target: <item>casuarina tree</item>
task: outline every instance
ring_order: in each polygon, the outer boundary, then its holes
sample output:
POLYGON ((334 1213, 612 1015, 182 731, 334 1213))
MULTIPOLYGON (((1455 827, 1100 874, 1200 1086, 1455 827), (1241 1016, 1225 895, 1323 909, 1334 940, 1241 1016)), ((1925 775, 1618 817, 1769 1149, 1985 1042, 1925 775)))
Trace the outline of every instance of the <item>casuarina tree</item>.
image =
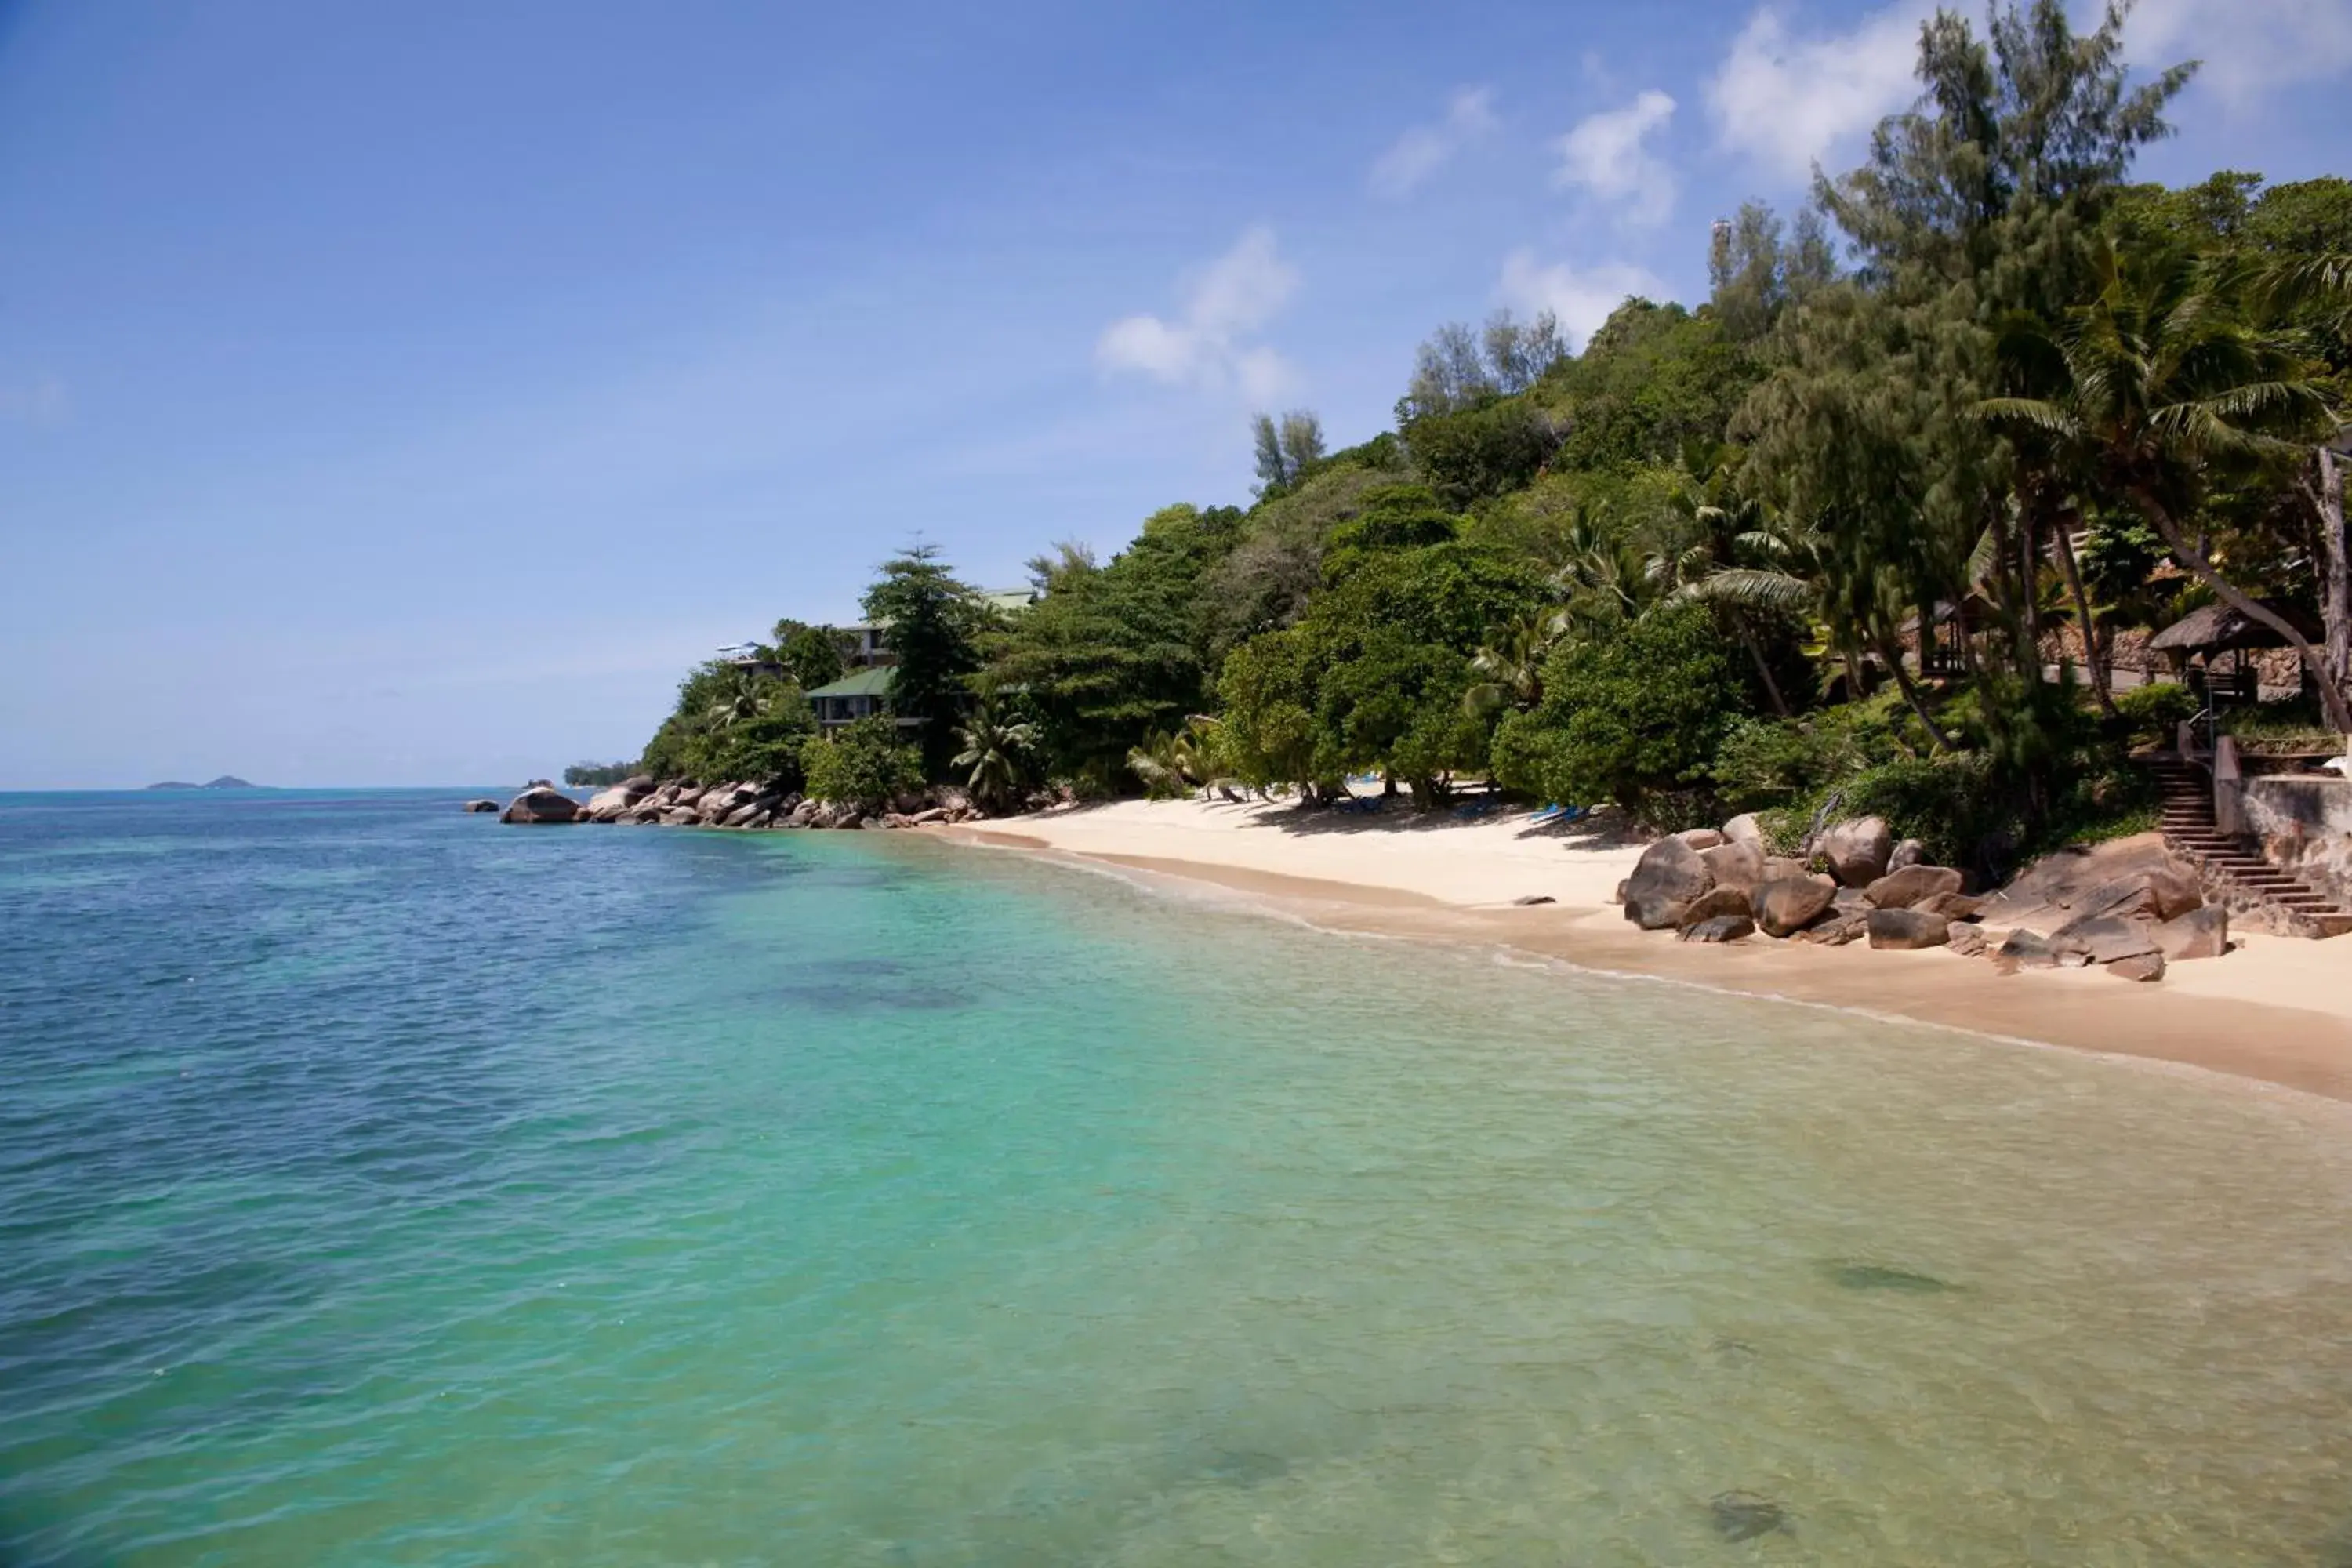
POLYGON ((943 778, 958 749, 955 731, 973 703, 970 679, 982 664, 978 642, 991 617, 984 601, 940 561, 937 547, 926 542, 912 546, 883 565, 880 575, 861 602, 866 616, 883 628, 883 638, 897 661, 888 700, 894 716, 921 721, 916 731, 927 777, 943 778))

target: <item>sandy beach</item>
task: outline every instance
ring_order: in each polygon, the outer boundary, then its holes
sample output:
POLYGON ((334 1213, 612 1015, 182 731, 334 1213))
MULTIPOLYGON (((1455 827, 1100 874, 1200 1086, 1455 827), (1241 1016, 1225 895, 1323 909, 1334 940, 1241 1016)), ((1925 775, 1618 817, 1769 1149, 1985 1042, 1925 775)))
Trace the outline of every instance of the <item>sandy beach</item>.
POLYGON ((1287 804, 1131 801, 1039 814, 995 827, 943 830, 965 844, 1046 854, 1218 889, 1331 931, 1497 944, 1605 972, 1652 976, 1739 993, 1853 1009, 2095 1052, 2184 1064, 2352 1101, 2352 939, 2322 942, 2246 933, 2224 958, 2177 963, 2159 984, 2128 984, 2092 969, 1998 974, 1987 962, 1938 950, 1903 953, 1754 938, 1730 947, 1690 945, 1628 925, 1611 896, 1640 855, 1642 846, 1603 827, 1534 826, 1525 814, 1422 818, 1402 808, 1365 816, 1299 812, 1287 804), (1556 901, 1522 907, 1514 900, 1533 896, 1556 901))

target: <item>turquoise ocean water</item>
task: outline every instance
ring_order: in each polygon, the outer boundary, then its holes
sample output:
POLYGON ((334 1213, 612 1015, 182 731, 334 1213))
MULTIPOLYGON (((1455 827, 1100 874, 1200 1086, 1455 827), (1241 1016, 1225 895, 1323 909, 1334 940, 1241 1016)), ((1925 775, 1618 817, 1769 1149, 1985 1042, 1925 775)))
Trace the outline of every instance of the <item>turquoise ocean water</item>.
POLYGON ((506 828, 423 794, 0 797, 0 1564, 2352 1564, 2352 1117, 2344 1107, 2208 1078, 1439 950, 1327 936, 1027 860, 890 836, 506 828))

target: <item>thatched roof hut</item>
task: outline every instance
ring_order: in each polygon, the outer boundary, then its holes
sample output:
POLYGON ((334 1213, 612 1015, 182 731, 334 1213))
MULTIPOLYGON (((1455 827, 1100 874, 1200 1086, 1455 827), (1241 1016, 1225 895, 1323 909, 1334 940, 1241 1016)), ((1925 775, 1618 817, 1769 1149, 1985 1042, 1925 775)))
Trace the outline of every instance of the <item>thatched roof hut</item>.
MULTIPOLYGON (((2287 640, 2270 626, 2224 604, 2213 604, 2196 609, 2155 635, 2147 645, 2150 651, 2184 658, 2198 653, 2213 654, 2228 650, 2266 648, 2284 646, 2287 640)), ((2308 637, 2320 635, 2302 609, 2266 600, 2263 605, 2308 637)))

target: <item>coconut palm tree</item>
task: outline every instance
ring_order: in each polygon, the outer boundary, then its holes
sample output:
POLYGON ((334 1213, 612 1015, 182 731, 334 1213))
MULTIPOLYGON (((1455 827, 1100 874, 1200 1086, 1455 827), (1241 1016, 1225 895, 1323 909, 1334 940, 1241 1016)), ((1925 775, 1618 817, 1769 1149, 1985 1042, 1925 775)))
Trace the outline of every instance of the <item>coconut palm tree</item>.
POLYGON ((965 772, 967 786, 976 800, 995 807, 1015 796, 1027 776, 1027 758, 1036 741, 1036 727, 1030 722, 1004 721, 991 704, 983 704, 955 731, 961 749, 951 761, 951 767, 965 772))
POLYGON ((1152 799, 1182 799, 1190 797, 1192 783, 1187 775, 1185 752, 1179 736, 1168 731, 1159 731, 1149 737, 1145 744, 1130 748, 1127 759, 1128 766, 1145 785, 1147 795, 1152 799))
POLYGON ((783 693, 795 688, 746 667, 730 667, 701 715, 706 730, 719 734, 768 714, 783 693))
POLYGON ((1997 425, 2024 430, 2083 467, 2082 481, 2105 487, 2131 502, 2178 562, 2233 609, 2280 635, 2314 675, 2333 727, 2352 734, 2352 710, 2319 651, 2286 619, 2228 580, 2187 525, 2217 479, 2237 470, 2303 459, 2312 433, 2331 417, 2312 365, 2284 338, 2252 327, 2225 279, 2182 254, 2161 251, 2127 254, 2109 240, 2095 260, 2095 292, 2055 332, 2029 322, 2013 323, 2003 342, 2009 358, 2035 364, 2044 395, 1990 398, 1980 411, 1997 425))
MULTIPOLYGON (((2298 475, 2298 487, 2314 514, 2321 556, 2321 603, 2326 630, 2325 657, 2336 686, 2352 690, 2352 537, 2347 537, 2344 471, 2348 415, 2338 408, 2334 427, 2316 431, 2306 472, 2298 475)), ((2341 363, 2344 345, 2352 342, 2352 252, 2313 255, 2281 262, 2252 264, 2246 282, 2263 320, 2317 333, 2340 346, 2330 357, 2341 363)))
POLYGON ((1718 623, 1727 626, 1746 649, 1776 714, 1786 719, 1791 712, 1757 637, 1753 622, 1762 605, 1728 594, 1705 594, 1701 586, 1720 572, 1741 564, 1741 540, 1763 537, 1765 510, 1760 501, 1731 493, 1724 482, 1720 458, 1706 477, 1685 486, 1668 504, 1677 527, 1645 558, 1643 574, 1654 591, 1669 596, 1703 599, 1716 608, 1718 623))
POLYGON ((1695 578, 1680 589, 1685 595, 1743 613, 1793 616, 1811 629, 1802 651, 1817 661, 1834 658, 1845 671, 1849 697, 1862 696, 1861 662, 1866 638, 1853 630, 1858 621, 1838 617, 1838 606, 1868 613, 1876 595, 1840 585, 1842 578, 1852 575, 1852 563, 1843 559, 1831 532, 1815 524, 1801 524, 1759 505, 1742 510, 1736 521, 1744 524, 1731 536, 1730 560, 1695 578))
POLYGON ((1488 641, 1473 655, 1472 667, 1481 679, 1464 694, 1464 708, 1473 714, 1486 714, 1504 708, 1527 709, 1541 700, 1543 664, 1567 631, 1565 619, 1557 610, 1521 616, 1489 631, 1488 641))
POLYGON ((1146 786, 1147 794, 1153 799, 1188 799, 1192 788, 1230 784, 1229 771, 1222 763, 1223 734, 1216 720, 1195 715, 1179 731, 1155 731, 1144 745, 1130 748, 1127 765, 1146 786))
POLYGON ((1647 556, 1624 533, 1580 511, 1562 536, 1563 564, 1554 573, 1553 586, 1565 601, 1564 615, 1571 621, 1615 616, 1629 616, 1636 615, 1657 596, 1656 584, 1648 571, 1647 556))
MULTIPOLYGON (((2048 538, 2072 605, 2072 615, 2081 633, 2095 700, 2110 718, 2116 714, 2095 609, 2075 553, 2072 535, 2083 526, 2084 500, 2074 488, 2095 473, 2095 455, 2048 426, 1987 410, 1979 410, 2005 430, 2015 456, 2014 513, 2030 556, 2040 554, 2040 541, 2048 538)), ((2018 396, 2042 401, 2064 396, 2069 382, 2065 361, 2040 318, 2021 311, 2009 317, 1995 330, 1996 353, 2001 377, 2018 396)), ((2037 631, 2051 607, 2037 591, 2026 625, 2037 631)), ((1971 581, 1981 582, 1991 574, 1972 559, 1971 581)))

